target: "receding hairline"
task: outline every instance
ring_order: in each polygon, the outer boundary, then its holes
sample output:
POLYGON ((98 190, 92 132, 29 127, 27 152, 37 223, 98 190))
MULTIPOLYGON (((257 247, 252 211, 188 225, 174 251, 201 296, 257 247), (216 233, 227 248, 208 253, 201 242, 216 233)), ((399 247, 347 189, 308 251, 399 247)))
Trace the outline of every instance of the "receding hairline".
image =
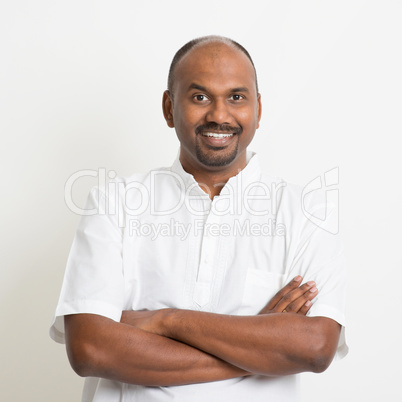
POLYGON ((254 63, 250 55, 246 49, 241 45, 237 42, 229 38, 221 36, 213 35, 205 36, 194 39, 188 42, 177 51, 174 57, 170 66, 168 78, 168 89, 172 96, 175 78, 175 72, 179 63, 180 63, 183 58, 193 50, 200 47, 211 44, 223 44, 233 49, 241 52, 247 57, 251 64, 253 68, 255 77, 256 89, 257 94, 258 92, 258 88, 257 75, 254 63))

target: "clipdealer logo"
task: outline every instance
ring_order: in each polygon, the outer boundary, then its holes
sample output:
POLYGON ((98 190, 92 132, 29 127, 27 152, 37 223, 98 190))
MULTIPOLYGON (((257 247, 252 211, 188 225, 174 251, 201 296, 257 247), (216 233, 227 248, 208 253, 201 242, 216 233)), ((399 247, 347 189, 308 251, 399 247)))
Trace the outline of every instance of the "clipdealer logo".
MULTIPOLYGON (((150 187, 139 181, 132 181, 126 184, 115 179, 117 175, 113 170, 107 171, 104 167, 96 170, 88 169, 77 171, 66 180, 64 191, 64 197, 66 205, 73 213, 84 216, 99 215, 118 215, 119 226, 124 228, 127 224, 124 215, 137 218, 147 210, 152 216, 169 216, 180 210, 184 206, 192 215, 202 217, 209 214, 211 206, 207 205, 204 209, 198 209, 194 207, 194 201, 200 199, 200 195, 194 195, 192 190, 199 185, 195 182, 190 186, 186 186, 181 176, 171 171, 150 171, 150 187), (73 201, 73 188, 76 182, 83 177, 92 177, 98 179, 97 192, 97 199, 93 206, 80 207, 73 201), (161 197, 156 191, 158 176, 170 176, 181 189, 179 197, 169 208, 161 209, 157 201, 161 197)), ((303 187, 301 195, 301 209, 306 218, 320 228, 332 234, 337 234, 339 230, 339 168, 335 167, 316 177, 303 187)), ((236 187, 241 189, 240 193, 233 188, 229 181, 224 188, 226 192, 220 194, 218 202, 212 204, 213 212, 219 216, 241 214, 243 210, 254 216, 275 216, 277 211, 280 193, 286 186, 286 182, 277 182, 268 187, 265 183, 257 182, 248 184, 244 189, 238 174, 236 187), (265 206, 258 211, 255 206, 259 204, 265 206), (264 201, 260 204, 251 201, 264 201), (224 206, 220 210, 216 205, 224 206)), ((170 227, 156 226, 152 227, 138 219, 129 219, 130 231, 154 237, 156 232, 162 236, 166 233, 172 233, 181 237, 191 229, 178 229, 177 222, 170 227)), ((270 230, 266 224, 263 228, 259 228, 249 223, 241 230, 237 221, 236 234, 248 233, 252 235, 273 235, 282 235, 286 232, 277 222, 270 222, 270 230)), ((225 235, 227 228, 223 227, 212 231, 222 231, 221 235, 225 235)))
MULTIPOLYGON (((262 216, 275 215, 277 210, 279 195, 282 189, 286 186, 285 182, 274 182, 270 185, 257 181, 243 186, 241 175, 236 176, 236 182, 226 183, 220 195, 211 207, 207 193, 200 195, 198 182, 187 186, 179 174, 169 171, 151 171, 146 185, 140 181, 121 182, 117 180, 108 181, 107 178, 112 179, 116 178, 116 171, 107 172, 104 167, 97 170, 82 170, 71 175, 65 183, 64 196, 67 207, 73 212, 82 216, 101 215, 114 215, 123 213, 133 216, 139 216, 146 212, 153 216, 167 216, 175 213, 184 207, 194 216, 204 216, 208 214, 212 207, 213 213, 220 216, 241 214, 244 210, 254 216, 262 216), (93 206, 89 204, 83 208, 75 203, 73 197, 73 188, 76 182, 82 177, 93 177, 98 179, 97 192, 97 199, 93 206), (167 176, 176 183, 180 190, 176 194, 176 198, 169 201, 158 185, 158 179, 166 180, 167 176), (200 200, 206 201, 204 207, 200 208, 200 200), (163 207, 159 201, 164 198, 163 207), (240 193, 237 189, 241 189, 240 193)), ((201 184, 203 188, 209 189, 206 185, 201 184)))

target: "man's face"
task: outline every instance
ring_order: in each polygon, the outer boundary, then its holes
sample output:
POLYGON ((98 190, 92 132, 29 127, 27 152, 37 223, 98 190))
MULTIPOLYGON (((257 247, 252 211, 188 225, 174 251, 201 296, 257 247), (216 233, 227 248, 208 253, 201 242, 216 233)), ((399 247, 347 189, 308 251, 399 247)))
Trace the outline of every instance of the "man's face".
POLYGON ((235 174, 246 166, 246 149, 251 141, 258 126, 261 114, 261 106, 260 97, 257 93, 254 69, 247 56, 237 49, 221 43, 209 43, 193 49, 176 65, 174 85, 172 97, 165 93, 164 100, 164 113, 169 126, 174 127, 181 145, 180 160, 185 170, 192 173, 203 171, 224 172, 235 174))

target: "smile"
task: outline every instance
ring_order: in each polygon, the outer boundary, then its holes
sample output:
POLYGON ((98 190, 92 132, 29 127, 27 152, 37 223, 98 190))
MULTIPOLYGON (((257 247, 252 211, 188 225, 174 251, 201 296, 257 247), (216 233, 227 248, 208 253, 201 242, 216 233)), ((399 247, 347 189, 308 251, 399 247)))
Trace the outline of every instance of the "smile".
POLYGON ((221 133, 205 132, 207 133, 202 133, 203 136, 210 137, 214 138, 221 139, 233 136, 235 134, 233 133, 227 133, 225 134, 221 133))

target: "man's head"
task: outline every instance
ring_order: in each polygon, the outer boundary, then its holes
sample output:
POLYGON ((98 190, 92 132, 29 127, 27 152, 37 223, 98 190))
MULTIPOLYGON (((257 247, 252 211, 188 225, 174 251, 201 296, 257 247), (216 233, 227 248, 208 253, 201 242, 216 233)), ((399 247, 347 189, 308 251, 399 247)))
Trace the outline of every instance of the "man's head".
POLYGON ((212 42, 225 44, 229 46, 232 46, 243 52, 249 59, 254 69, 256 89, 258 94, 258 86, 257 75, 254 63, 248 51, 240 44, 232 39, 220 36, 210 35, 212 36, 206 36, 194 39, 188 42, 177 51, 171 63, 168 76, 168 89, 170 93, 173 93, 173 89, 175 77, 175 67, 186 54, 192 49, 203 44, 212 43, 212 42))
POLYGON ((180 160, 184 168, 191 173, 203 171, 234 173, 246 166, 246 148, 251 141, 258 126, 261 114, 261 103, 257 88, 255 68, 247 51, 240 45, 230 39, 212 36, 194 40, 183 46, 174 57, 169 74, 168 90, 164 92, 163 103, 164 116, 169 127, 174 127, 181 145, 180 160))

